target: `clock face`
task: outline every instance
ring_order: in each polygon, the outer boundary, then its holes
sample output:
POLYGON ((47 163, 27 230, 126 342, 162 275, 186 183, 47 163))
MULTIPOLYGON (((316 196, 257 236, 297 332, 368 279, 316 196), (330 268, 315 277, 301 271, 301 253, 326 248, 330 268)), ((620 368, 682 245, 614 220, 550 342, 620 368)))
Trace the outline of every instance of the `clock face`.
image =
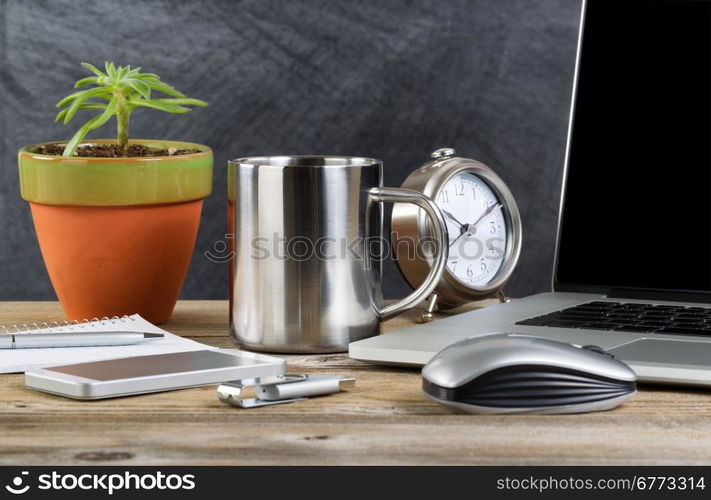
POLYGON ((449 257, 447 267, 451 274, 465 286, 476 288, 484 287, 495 278, 504 261, 507 245, 506 221, 502 204, 488 184, 475 174, 464 171, 450 178, 442 188, 437 196, 436 203, 442 211, 447 223, 449 235, 449 257))

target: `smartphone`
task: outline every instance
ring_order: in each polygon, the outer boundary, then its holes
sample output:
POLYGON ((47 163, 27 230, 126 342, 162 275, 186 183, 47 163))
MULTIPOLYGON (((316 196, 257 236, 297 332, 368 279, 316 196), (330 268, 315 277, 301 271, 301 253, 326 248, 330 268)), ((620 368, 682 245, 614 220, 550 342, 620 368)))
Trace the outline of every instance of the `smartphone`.
POLYGON ((34 369, 25 372, 25 383, 28 388, 81 400, 93 400, 180 389, 220 383, 230 381, 283 375, 286 370, 286 362, 279 358, 235 350, 219 350, 213 349, 178 353, 141 356, 34 369))

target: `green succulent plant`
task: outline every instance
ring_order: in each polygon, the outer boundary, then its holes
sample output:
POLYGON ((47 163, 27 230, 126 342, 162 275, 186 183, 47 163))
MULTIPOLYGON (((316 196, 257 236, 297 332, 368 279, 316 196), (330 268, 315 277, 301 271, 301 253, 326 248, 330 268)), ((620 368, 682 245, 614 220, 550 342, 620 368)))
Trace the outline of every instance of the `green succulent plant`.
POLYGON ((55 120, 68 124, 79 110, 102 110, 99 114, 91 118, 81 126, 67 144, 63 153, 65 157, 73 156, 81 143, 89 132, 102 126, 115 114, 117 123, 117 142, 123 154, 127 154, 129 117, 134 110, 139 107, 150 108, 170 113, 181 114, 191 111, 190 106, 208 106, 205 101, 187 97, 172 86, 162 81, 158 75, 150 73, 140 73, 140 67, 133 69, 129 66, 117 66, 109 62, 105 63, 105 72, 101 71, 91 64, 84 62, 80 64, 96 75, 81 79, 75 83, 74 88, 90 85, 94 87, 72 93, 57 103, 57 107, 64 108, 57 115, 55 120), (157 91, 171 97, 153 98, 152 91, 157 91))

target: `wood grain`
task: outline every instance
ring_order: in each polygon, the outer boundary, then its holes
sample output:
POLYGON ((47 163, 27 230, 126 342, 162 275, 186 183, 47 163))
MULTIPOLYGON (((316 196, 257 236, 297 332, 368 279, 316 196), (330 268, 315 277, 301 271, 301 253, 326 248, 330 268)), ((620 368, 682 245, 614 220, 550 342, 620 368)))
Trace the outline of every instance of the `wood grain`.
MULTIPOLYGON (((95 402, 80 402, 26 390, 21 375, 0 375, 0 450, 0 464, 267 464, 711 464, 711 396, 707 391, 643 388, 637 396, 615 411, 573 416, 480 416, 453 414, 422 396, 418 370, 374 367, 338 355, 288 356, 292 371, 333 373, 357 377, 356 389, 294 404, 244 410, 227 407, 216 400, 214 387, 209 387, 95 402)), ((216 346, 231 346, 227 334, 227 304, 223 301, 180 301, 166 329, 216 346)), ((62 318, 59 306, 53 302, 0 302, 0 324, 62 318)), ((415 311, 384 324, 387 332, 411 324, 419 313, 415 311)))

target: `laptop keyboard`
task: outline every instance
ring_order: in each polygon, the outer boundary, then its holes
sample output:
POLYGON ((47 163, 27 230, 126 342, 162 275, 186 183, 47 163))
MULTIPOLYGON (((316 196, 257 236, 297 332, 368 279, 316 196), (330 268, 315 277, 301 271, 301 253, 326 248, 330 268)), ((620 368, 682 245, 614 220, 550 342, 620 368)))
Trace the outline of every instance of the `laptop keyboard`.
POLYGON ((519 325, 567 328, 579 328, 599 330, 688 335, 711 335, 711 308, 644 304, 617 302, 594 301, 524 320, 515 323, 519 325))

